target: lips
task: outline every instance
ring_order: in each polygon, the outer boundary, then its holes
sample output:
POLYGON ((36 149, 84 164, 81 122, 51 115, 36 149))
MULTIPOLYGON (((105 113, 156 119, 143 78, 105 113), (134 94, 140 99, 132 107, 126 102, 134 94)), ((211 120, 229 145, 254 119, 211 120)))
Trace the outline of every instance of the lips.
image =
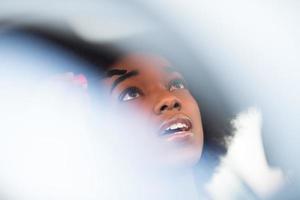
POLYGON ((171 118, 163 123, 160 127, 159 132, 160 136, 169 138, 170 139, 181 138, 181 139, 186 137, 192 134, 191 130, 192 128, 192 123, 190 119, 187 116, 183 115, 176 115, 171 118))

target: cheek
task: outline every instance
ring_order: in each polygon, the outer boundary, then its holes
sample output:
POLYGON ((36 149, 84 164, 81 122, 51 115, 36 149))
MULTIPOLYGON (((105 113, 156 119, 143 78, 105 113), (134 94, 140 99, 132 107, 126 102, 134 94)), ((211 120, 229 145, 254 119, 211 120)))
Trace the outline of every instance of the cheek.
POLYGON ((200 110, 199 106, 197 102, 192 95, 188 95, 182 98, 182 111, 184 112, 192 118, 194 125, 196 125, 197 129, 202 132, 202 123, 200 110))
POLYGON ((198 120, 201 120, 201 116, 200 109, 198 104, 194 98, 192 98, 191 97, 190 102, 188 105, 188 109, 195 115, 200 119, 198 120))
POLYGON ((155 101, 154 102, 152 98, 148 98, 144 97, 140 99, 138 99, 129 103, 141 116, 142 117, 146 120, 154 124, 160 123, 161 122, 159 117, 154 113, 154 109, 155 101))
POLYGON ((138 106, 139 110, 145 114, 148 118, 152 118, 155 115, 153 110, 154 104, 153 100, 152 102, 151 99, 143 99, 139 102, 138 106))
POLYGON ((199 115, 200 115, 200 112, 198 104, 194 98, 189 92, 188 94, 184 94, 176 96, 181 100, 182 105, 182 109, 191 113, 191 114, 193 113, 199 115))
POLYGON ((152 116, 154 114, 153 111, 153 102, 148 100, 149 99, 141 98, 139 99, 138 99, 126 102, 122 104, 123 108, 125 106, 134 110, 140 114, 147 118, 152 116))

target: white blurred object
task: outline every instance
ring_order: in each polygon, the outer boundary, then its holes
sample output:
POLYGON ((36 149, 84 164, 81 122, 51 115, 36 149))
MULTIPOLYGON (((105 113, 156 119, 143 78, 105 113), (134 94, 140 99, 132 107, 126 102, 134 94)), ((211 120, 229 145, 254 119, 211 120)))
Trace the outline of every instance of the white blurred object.
POLYGON ((56 28, 71 28, 74 32, 87 41, 98 42, 104 42, 121 39, 149 31, 156 27, 155 21, 146 14, 141 7, 132 3, 121 1, 107 1, 109 0, 91 1, 87 2, 82 0, 68 1, 63 2, 54 0, 50 2, 46 1, 32 0, 27 0, 23 2, 15 1, 5 1, 1 1, 0 14, 0 19, 7 19, 18 24, 39 24, 44 26, 51 25, 53 30, 56 28))
POLYGON ((248 199, 244 184, 259 197, 264 199, 268 198, 280 190, 286 180, 281 169, 277 168, 273 168, 268 165, 263 146, 261 131, 262 121, 261 113, 255 108, 251 108, 246 111, 239 114, 232 122, 235 132, 226 156, 222 158, 221 163, 211 180, 206 186, 206 188, 213 199, 239 199, 241 196, 248 199))
MULTIPOLYGON (((83 88, 72 87, 73 83, 66 81, 66 77, 62 76, 62 83, 51 79, 41 82, 28 82, 27 76, 13 76, 8 78, 0 80, 0 119, 1 123, 0 142, 0 180, 1 198, 21 200, 55 199, 59 200, 108 199, 114 200, 125 199, 131 200, 148 199, 170 200, 187 198, 195 200, 197 196, 191 171, 179 173, 173 173, 169 170, 160 172, 162 158, 166 158, 163 149, 157 144, 157 138, 148 122, 143 121, 143 117, 131 110, 114 110, 104 97, 99 99, 96 106, 90 103, 83 88)), ((69 74, 70 78, 75 78, 74 74, 69 74)))

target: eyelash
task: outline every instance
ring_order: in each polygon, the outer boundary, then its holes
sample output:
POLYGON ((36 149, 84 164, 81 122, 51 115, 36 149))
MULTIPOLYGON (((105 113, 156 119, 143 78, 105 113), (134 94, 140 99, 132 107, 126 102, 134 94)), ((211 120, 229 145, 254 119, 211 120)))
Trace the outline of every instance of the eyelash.
POLYGON ((178 89, 186 89, 187 87, 185 81, 181 79, 173 79, 175 80, 171 80, 168 85, 169 92, 170 90, 171 92, 178 89), (172 88, 173 87, 175 88, 172 88))
POLYGON ((139 88, 135 87, 130 87, 126 89, 119 95, 119 101, 129 101, 144 95, 144 94, 139 88), (130 92, 132 96, 132 94, 136 94, 139 96, 133 96, 135 97, 129 96, 130 94, 130 92), (126 97, 127 99, 124 98, 126 97))

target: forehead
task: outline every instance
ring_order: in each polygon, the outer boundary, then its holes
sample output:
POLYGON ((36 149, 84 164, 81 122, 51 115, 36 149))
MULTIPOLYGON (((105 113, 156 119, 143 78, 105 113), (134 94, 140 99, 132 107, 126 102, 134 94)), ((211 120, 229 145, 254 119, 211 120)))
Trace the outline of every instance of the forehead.
POLYGON ((167 70, 170 66, 171 65, 169 61, 164 58, 157 55, 147 54, 129 54, 117 61, 111 68, 112 69, 124 69, 129 71, 134 70, 138 70, 141 74, 145 73, 152 74, 152 73, 157 74, 161 74, 162 72, 166 72, 167 70))

